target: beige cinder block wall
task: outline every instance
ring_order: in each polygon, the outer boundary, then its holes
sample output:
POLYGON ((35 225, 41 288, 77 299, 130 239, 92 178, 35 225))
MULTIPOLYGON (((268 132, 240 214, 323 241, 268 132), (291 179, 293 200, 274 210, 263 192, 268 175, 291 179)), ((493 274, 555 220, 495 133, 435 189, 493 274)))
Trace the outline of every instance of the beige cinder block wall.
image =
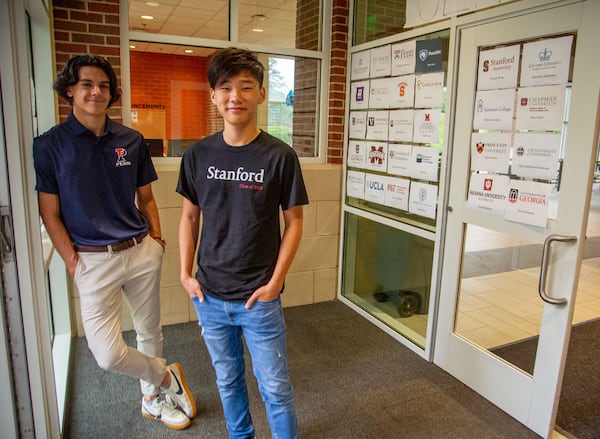
MULTIPOLYGON (((337 289, 338 257, 340 233, 341 185, 342 166, 338 165, 303 165, 302 169, 309 196, 310 203, 304 209, 304 227, 303 236, 296 257, 287 275, 282 302, 284 307, 302 305, 332 300, 336 297, 337 289)), ((181 212, 181 196, 175 192, 179 169, 178 165, 166 165, 160 164, 156 166, 159 178, 153 185, 153 191, 157 201, 163 234, 167 244, 162 270, 161 289, 161 317, 163 325, 181 323, 197 320, 194 309, 186 293, 179 283, 178 225, 181 212)), ((73 305, 76 313, 78 336, 84 336, 80 315, 78 294, 74 288, 73 305)), ((126 308, 122 318, 123 330, 134 329, 126 308)))

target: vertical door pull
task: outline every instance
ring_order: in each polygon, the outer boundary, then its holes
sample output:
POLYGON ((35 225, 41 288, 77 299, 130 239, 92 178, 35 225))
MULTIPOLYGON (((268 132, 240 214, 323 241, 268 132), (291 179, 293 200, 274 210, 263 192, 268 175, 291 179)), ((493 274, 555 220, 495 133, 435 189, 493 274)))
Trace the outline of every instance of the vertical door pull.
POLYGON ((553 298, 547 295, 546 290, 545 292, 548 267, 549 254, 552 242, 556 241, 568 243, 575 243, 578 237, 553 234, 547 237, 544 242, 541 266, 541 272, 539 282, 538 292, 542 300, 547 303, 557 305, 562 305, 567 303, 567 298, 553 298))

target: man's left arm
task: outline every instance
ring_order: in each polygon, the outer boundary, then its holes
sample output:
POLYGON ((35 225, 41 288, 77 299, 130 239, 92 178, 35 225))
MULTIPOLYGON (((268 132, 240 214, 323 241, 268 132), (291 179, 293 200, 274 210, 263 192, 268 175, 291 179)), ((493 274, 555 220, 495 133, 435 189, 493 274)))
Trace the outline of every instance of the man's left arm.
POLYGON ((146 184, 146 185, 138 187, 137 192, 137 200, 138 208, 149 224, 149 228, 148 232, 151 237, 159 242, 164 247, 164 243, 162 239, 159 214, 157 204, 152 191, 151 183, 146 184))
POLYGON ((284 223, 284 230, 275 268, 272 276, 269 282, 255 291, 245 304, 245 309, 250 309, 256 300, 267 301, 275 299, 282 289, 288 270, 293 260, 302 237, 303 229, 303 205, 295 206, 283 211, 284 223))

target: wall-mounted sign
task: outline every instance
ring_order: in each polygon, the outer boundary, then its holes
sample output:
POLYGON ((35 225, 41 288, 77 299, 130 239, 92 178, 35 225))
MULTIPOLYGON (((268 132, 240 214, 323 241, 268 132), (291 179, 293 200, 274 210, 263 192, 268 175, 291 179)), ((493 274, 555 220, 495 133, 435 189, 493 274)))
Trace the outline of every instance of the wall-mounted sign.
POLYGON ((351 83, 350 109, 367 109, 369 106, 369 81, 367 80, 365 81, 360 81, 351 83))
POLYGON ((373 140, 388 140, 388 111, 383 110, 381 111, 369 111, 367 115, 367 125, 366 138, 373 140))
POLYGON ((564 113, 565 107, 565 98, 566 90, 564 85, 554 85, 550 86, 524 87, 518 90, 516 125, 516 130, 547 131, 561 131, 563 124, 564 113))
POLYGON ((503 216, 505 209, 507 200, 509 181, 509 177, 500 175, 472 173, 470 179, 467 204, 470 209, 477 210, 496 215, 503 216))
POLYGON ((369 78, 370 58, 370 51, 363 51, 361 52, 353 53, 351 60, 351 80, 356 80, 365 79, 369 78))
POLYGON ((559 154, 561 135, 552 133, 515 133, 511 173, 514 175, 525 177, 549 180, 556 179, 558 174, 559 154))
POLYGON ((547 39, 524 44, 522 57, 520 85, 523 87, 528 86, 560 84, 565 84, 568 82, 573 35, 563 37, 547 39))
POLYGON ((348 170, 347 175, 346 188, 346 192, 347 196, 354 197, 361 199, 364 199, 364 187, 365 173, 360 171, 348 170))
POLYGON ((391 73, 391 50, 390 45, 387 45, 374 48, 370 50, 370 77, 372 78, 384 76, 389 76, 391 73))
POLYGON ((487 50, 480 51, 479 56, 479 63, 477 89, 482 90, 516 88, 519 68, 520 52, 520 44, 514 45, 487 50))
POLYGON ((441 71, 443 58, 442 55, 442 40, 438 38, 439 39, 425 40, 416 40, 416 57, 415 72, 424 72, 441 71))
POLYGON ((511 133, 472 133, 471 142, 471 170, 485 171, 497 173, 508 173, 509 167, 511 140, 511 133))
POLYGON ((414 73, 415 69, 416 51, 416 41, 414 40, 404 42, 391 45, 392 67, 391 73, 393 76, 404 75, 414 73))
POLYGON ((367 115, 367 111, 351 111, 349 118, 349 137, 356 139, 364 139, 366 134, 367 115))
POLYGON ((477 91, 475 101, 473 128, 477 130, 479 129, 490 130, 512 130, 513 123, 515 92, 513 89, 505 89, 501 90, 491 90, 477 91))
POLYGON ((419 182, 411 182, 409 201, 409 212, 432 219, 435 219, 436 214, 437 192, 438 186, 419 182))
POLYGON ((405 110, 393 110, 389 111, 389 117, 388 138, 390 141, 411 142, 413 138, 414 109, 407 109, 405 110))
POLYGON ((548 212, 548 198, 552 188, 552 184, 541 183, 532 181, 518 180, 511 179, 509 184, 508 197, 508 202, 506 205, 504 218, 508 220, 532 225, 542 227, 546 227, 548 212))

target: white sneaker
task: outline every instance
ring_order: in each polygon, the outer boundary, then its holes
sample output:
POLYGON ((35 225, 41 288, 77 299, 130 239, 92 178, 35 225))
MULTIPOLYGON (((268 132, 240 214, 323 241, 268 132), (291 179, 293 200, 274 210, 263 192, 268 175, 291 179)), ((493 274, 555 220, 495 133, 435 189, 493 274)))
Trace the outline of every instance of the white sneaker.
POLYGON ((170 383, 168 388, 161 388, 161 390, 164 394, 169 396, 177 405, 190 419, 195 417, 197 412, 196 403, 195 399, 187 385, 186 382, 182 367, 179 363, 173 363, 166 368, 170 376, 170 383))
POLYGON ((169 428, 179 430, 187 428, 191 423, 190 419, 182 412, 176 408, 176 404, 168 395, 164 398, 158 397, 149 402, 142 399, 142 415, 146 418, 160 421, 169 428))

